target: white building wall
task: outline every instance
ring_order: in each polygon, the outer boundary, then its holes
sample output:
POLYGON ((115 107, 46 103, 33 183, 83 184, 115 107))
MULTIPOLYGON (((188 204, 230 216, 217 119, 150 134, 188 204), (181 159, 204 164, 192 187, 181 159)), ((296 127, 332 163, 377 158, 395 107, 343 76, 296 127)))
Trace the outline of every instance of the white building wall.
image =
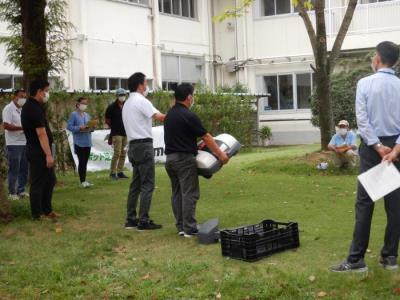
MULTIPOLYGON (((216 25, 216 44, 217 54, 223 58, 223 64, 218 67, 219 73, 219 82, 233 84, 237 82, 247 84, 251 91, 259 93, 266 92, 258 79, 261 76, 312 72, 310 65, 313 61, 313 57, 309 39, 302 19, 295 13, 263 17, 260 13, 260 0, 255 0, 253 7, 242 17, 236 20, 230 19, 216 25), (239 71, 235 73, 229 73, 225 71, 231 57, 237 59, 240 66, 239 71)), ((350 50, 368 48, 374 48, 380 41, 387 40, 400 44, 400 0, 394 0, 372 4, 358 5, 348 34, 345 39, 342 50, 350 50)), ((319 141, 319 131, 310 124, 311 114, 309 109, 278 111, 259 111, 260 127, 267 125, 271 127, 275 137, 273 142, 277 144, 291 144, 314 141, 319 141)), ((328 49, 332 47, 346 8, 344 0, 327 0, 326 7, 331 9, 326 12, 328 37, 328 49)), ((227 1, 221 0, 215 2, 215 10, 218 15, 228 6, 234 6, 235 1, 227 1)), ((310 12, 311 20, 315 20, 314 14, 310 12)))

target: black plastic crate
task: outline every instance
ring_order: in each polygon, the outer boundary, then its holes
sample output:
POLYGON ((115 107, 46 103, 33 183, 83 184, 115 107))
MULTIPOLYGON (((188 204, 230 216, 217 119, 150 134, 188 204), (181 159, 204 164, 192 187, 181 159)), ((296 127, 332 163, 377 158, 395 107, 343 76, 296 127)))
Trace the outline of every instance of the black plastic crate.
POLYGON ((252 262, 275 253, 290 249, 298 248, 300 244, 299 238, 298 223, 286 223, 276 222, 272 220, 265 220, 258 224, 242 227, 235 229, 228 229, 220 232, 222 255, 241 260, 252 262))

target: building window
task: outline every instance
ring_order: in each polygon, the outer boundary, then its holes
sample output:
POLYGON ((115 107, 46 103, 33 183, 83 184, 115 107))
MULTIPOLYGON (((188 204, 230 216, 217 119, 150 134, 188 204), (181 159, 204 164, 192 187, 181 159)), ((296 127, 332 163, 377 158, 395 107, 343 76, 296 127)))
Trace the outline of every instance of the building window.
POLYGON ((367 4, 380 2, 393 1, 391 0, 361 0, 360 3, 361 4, 367 4))
POLYGON ((302 109, 310 109, 310 98, 312 91, 312 73, 301 73, 299 74, 291 74, 267 76, 263 76, 263 83, 264 85, 263 90, 270 94, 270 97, 266 98, 263 103, 263 110, 266 111, 287 110, 302 109))
POLYGON ((132 3, 137 4, 144 5, 148 6, 149 4, 149 0, 120 0, 118 1, 132 3))
POLYGON ((204 80, 204 76, 203 72, 204 66, 204 60, 201 58, 187 56, 167 55, 162 55, 162 72, 163 90, 172 90, 179 84, 184 82, 194 84, 197 82, 204 80))
MULTIPOLYGON (((117 78, 95 77, 89 77, 89 81, 90 89, 92 90, 113 91, 119 89, 117 88, 122 88, 126 90, 128 90, 128 79, 124 78, 117 78)), ((153 79, 147 79, 148 85, 151 90, 153 87, 153 79)))
POLYGON ((159 10, 161 13, 174 15, 187 18, 195 19, 197 16, 197 1, 195 0, 158 0, 159 2, 159 10))
MULTIPOLYGON (((270 16, 286 14, 290 14, 296 12, 298 12, 298 8, 293 5, 293 1, 289 0, 260 0, 260 15, 263 16, 270 16)), ((313 5, 315 4, 315 0, 310 0, 313 5)))

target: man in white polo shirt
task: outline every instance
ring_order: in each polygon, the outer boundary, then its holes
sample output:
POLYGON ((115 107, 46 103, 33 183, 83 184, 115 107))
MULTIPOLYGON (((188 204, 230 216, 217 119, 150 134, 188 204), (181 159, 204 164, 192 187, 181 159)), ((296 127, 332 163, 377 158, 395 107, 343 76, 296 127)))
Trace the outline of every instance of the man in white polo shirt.
POLYGON ((155 181, 155 171, 154 152, 152 134, 152 120, 164 121, 165 115, 159 112, 146 97, 148 91, 146 76, 142 73, 134 73, 128 80, 128 87, 131 93, 124 105, 122 113, 123 121, 129 144, 128 157, 133 167, 133 177, 128 197, 127 210, 127 216, 125 228, 130 229, 137 227, 138 230, 151 230, 163 228, 162 226, 154 223, 149 217, 149 213, 155 181), (139 213, 136 212, 139 196, 140 194, 140 202, 139 213))
POLYGON ((8 172, 8 187, 10 200, 17 200, 21 197, 29 196, 29 194, 25 192, 25 188, 28 176, 28 164, 26 156, 26 140, 21 123, 21 110, 26 101, 26 92, 23 90, 16 90, 12 100, 8 105, 6 105, 2 112, 3 126, 5 130, 5 136, 8 164, 9 167, 8 172))

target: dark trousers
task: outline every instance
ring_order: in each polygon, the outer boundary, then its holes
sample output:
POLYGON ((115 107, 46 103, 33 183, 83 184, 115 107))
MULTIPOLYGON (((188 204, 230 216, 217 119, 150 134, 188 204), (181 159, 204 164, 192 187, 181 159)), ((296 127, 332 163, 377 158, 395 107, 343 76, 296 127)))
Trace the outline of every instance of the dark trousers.
POLYGON ((78 164, 78 171, 81 183, 86 181, 87 166, 90 155, 91 147, 79 147, 78 145, 74 145, 75 151, 76 155, 77 153, 79 163, 78 164))
POLYGON ((135 221, 138 219, 140 223, 145 223, 149 221, 149 214, 155 182, 155 171, 154 150, 152 142, 145 142, 136 144, 130 142, 128 153, 128 157, 133 167, 133 178, 130 187, 127 204, 127 221, 135 221), (139 214, 136 213, 139 197, 140 195, 140 201, 139 214))
MULTIPOLYGON (((373 216, 374 204, 361 184, 358 184, 357 200, 355 206, 356 217, 352 243, 347 261, 355 262, 364 257, 366 251, 368 247, 372 217, 373 216)), ((384 202, 387 219, 387 223, 384 241, 384 245, 381 251, 382 257, 393 256, 397 257, 400 233, 400 188, 384 197, 384 202)), ((359 152, 360 154, 360 174, 372 168, 380 163, 382 159, 376 151, 371 147, 361 144, 359 152)), ((392 137, 380 138, 383 145, 393 148, 397 137, 392 137)), ((395 165, 400 171, 400 163, 396 162, 395 165)))
POLYGON ((40 146, 39 145, 31 146, 28 145, 26 151, 27 149, 27 156, 29 164, 31 178, 30 197, 30 201, 32 216, 34 218, 38 218, 42 215, 46 215, 52 212, 52 196, 54 187, 56 182, 56 178, 54 168, 47 168, 45 156, 40 146))
POLYGON ((197 202, 200 196, 198 173, 196 160, 193 154, 176 153, 169 155, 167 155, 166 170, 170 179, 172 188, 172 195, 171 199, 173 211, 176 221, 176 226, 178 231, 184 231, 188 233, 195 231, 197 231, 197 223, 195 215, 197 202))
POLYGON ((8 186, 9 194, 15 195, 16 194, 20 194, 24 192, 28 177, 28 162, 26 156, 26 146, 11 145, 6 147, 6 150, 8 162, 8 186))

